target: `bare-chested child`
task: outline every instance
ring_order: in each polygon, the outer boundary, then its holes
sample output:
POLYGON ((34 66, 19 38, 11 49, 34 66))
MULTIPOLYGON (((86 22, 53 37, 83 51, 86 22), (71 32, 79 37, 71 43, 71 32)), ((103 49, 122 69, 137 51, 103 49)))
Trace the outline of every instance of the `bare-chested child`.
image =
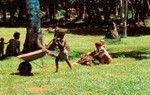
POLYGON ((57 45, 56 46, 57 35, 58 37, 59 28, 56 26, 55 25, 54 32, 54 36, 52 40, 48 43, 48 50, 52 50, 52 51, 56 49, 57 45))
POLYGON ((105 64, 109 64, 112 60, 112 59, 105 47, 104 42, 100 41, 99 41, 95 43, 95 47, 96 47, 94 51, 93 50, 94 56, 94 58, 98 60, 100 63, 105 64))
POLYGON ((63 37, 65 36, 65 32, 59 30, 55 31, 54 37, 48 49, 49 50, 51 51, 56 50, 57 48, 58 52, 59 53, 53 54, 53 52, 50 53, 52 54, 56 57, 55 60, 56 68, 56 72, 58 72, 59 64, 58 65, 59 60, 65 60, 69 67, 72 68, 70 62, 69 63, 68 52, 67 48, 66 39, 63 37))
POLYGON ((94 51, 90 52, 87 53, 82 56, 81 55, 80 61, 79 59, 77 63, 84 65, 90 65, 90 67, 92 63, 97 64, 101 63, 104 64, 109 64, 110 63, 112 59, 107 50, 106 51, 105 41, 103 40, 101 40, 95 43, 95 47, 96 47, 94 51), (98 63, 94 62, 97 60, 100 62, 98 63))

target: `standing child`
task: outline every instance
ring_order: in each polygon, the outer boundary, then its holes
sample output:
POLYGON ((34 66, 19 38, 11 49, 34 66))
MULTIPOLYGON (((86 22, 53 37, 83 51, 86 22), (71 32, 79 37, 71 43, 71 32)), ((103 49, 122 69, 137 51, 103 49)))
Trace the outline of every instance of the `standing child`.
POLYGON ((19 39, 20 37, 20 33, 19 32, 15 32, 13 35, 14 39, 10 39, 9 42, 9 43, 6 49, 6 55, 9 56, 17 56, 20 52, 20 43, 19 39))
POLYGON ((65 32, 60 31, 59 33, 58 31, 56 42, 57 47, 58 46, 60 52, 59 53, 55 60, 56 68, 56 72, 58 72, 59 64, 58 66, 58 61, 62 59, 66 61, 66 62, 70 68, 71 69, 72 68, 70 62, 69 63, 68 52, 66 42, 65 37, 64 39, 65 33, 65 32))

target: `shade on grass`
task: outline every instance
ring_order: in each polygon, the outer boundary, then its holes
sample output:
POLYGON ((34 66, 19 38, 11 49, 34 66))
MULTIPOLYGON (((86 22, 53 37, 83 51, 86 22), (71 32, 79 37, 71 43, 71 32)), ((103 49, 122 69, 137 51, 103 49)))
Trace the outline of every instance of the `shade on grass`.
MULTIPOLYGON (((54 58, 48 55, 40 59, 35 60, 31 62, 33 68, 32 72, 34 76, 23 76, 17 75, 17 68, 19 63, 23 61, 15 57, 10 57, 6 59, 0 61, 0 95, 24 94, 29 95, 35 94, 50 95, 149 95, 150 93, 150 69, 149 71, 150 65, 150 46, 149 41, 150 43, 149 36, 141 36, 137 37, 130 37, 121 39, 121 42, 115 42, 106 40, 107 48, 112 55, 113 59, 112 64, 106 65, 100 65, 89 67, 87 66, 73 65, 73 69, 71 71, 65 62, 60 62, 60 68, 58 73, 54 73, 55 69, 54 58)), ((66 37, 67 40, 71 49, 70 54, 71 58, 70 62, 72 63, 77 61, 80 55, 94 49, 94 42, 104 37, 102 36, 84 36, 79 35, 67 34, 66 37)), ((13 28, 8 29, 4 28, 0 28, 0 32, 0 36, 2 36, 7 40, 12 37, 13 31, 19 31, 21 34, 21 45, 23 45, 25 29, 21 28, 13 28)), ((53 36, 53 34, 49 34, 45 32, 43 34, 45 44, 48 43, 53 36)))

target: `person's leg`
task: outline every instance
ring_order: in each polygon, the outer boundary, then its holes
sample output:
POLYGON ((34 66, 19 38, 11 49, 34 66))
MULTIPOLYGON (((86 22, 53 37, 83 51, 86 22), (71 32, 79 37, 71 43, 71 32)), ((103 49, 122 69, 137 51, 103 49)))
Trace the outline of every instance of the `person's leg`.
POLYGON ((4 50, 2 50, 2 56, 4 56, 4 50))
POLYGON ((65 59, 65 60, 68 65, 71 70, 72 68, 72 67, 68 59, 65 59))
POLYGON ((58 65, 59 58, 57 56, 55 60, 56 67, 56 71, 54 72, 58 72, 59 64, 58 65))

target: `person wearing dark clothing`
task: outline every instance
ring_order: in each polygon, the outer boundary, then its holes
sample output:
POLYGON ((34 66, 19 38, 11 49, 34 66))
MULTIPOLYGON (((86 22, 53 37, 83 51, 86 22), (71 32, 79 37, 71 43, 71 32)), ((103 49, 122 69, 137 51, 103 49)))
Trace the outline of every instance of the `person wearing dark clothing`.
POLYGON ((14 38, 15 39, 10 39, 8 43, 8 45, 6 49, 6 56, 16 56, 20 54, 20 43, 19 39, 20 37, 20 33, 19 32, 15 32, 13 36, 14 38))
POLYGON ((4 37, 0 38, 0 57, 3 57, 4 55, 4 44, 8 44, 4 42, 4 38, 2 38, 4 37))

